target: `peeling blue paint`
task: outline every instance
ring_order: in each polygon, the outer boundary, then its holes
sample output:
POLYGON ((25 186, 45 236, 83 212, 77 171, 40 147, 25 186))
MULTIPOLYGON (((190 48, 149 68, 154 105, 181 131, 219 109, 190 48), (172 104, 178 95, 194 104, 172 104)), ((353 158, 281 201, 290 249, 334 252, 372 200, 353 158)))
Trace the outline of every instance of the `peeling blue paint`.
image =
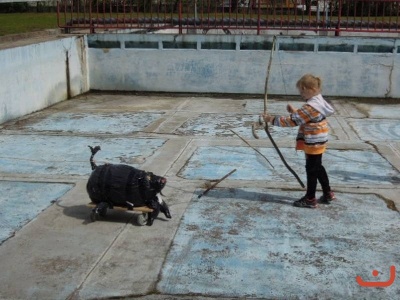
MULTIPOLYGON (((398 120, 368 119, 354 119, 349 121, 355 130, 362 140, 369 141, 400 141, 400 125, 398 120)), ((397 111, 393 111, 392 114, 397 113, 397 111)))
POLYGON ((90 152, 88 145, 94 146, 99 144, 102 149, 96 156, 96 162, 101 163, 107 162, 112 163, 122 163, 131 165, 135 167, 140 167, 146 160, 149 157, 165 143, 165 139, 139 138, 111 138, 64 136, 24 135, 4 135, 0 137, 0 146, 2 150, 0 157, 0 168, 2 173, 19 174, 72 175, 89 175, 91 171, 89 160, 90 152))
MULTIPOLYGON (((208 136, 235 136, 230 130, 233 130, 241 136, 245 138, 253 138, 251 129, 251 125, 258 120, 254 115, 223 114, 218 114, 218 115, 210 113, 204 113, 195 118, 192 118, 183 124, 182 126, 175 130, 175 133, 187 135, 208 136)), ((297 132, 297 128, 287 128, 271 127, 270 131, 274 133, 274 136, 281 138, 287 136, 293 136, 293 140, 295 137, 297 132)), ((261 137, 268 137, 260 128, 259 133, 261 137)))
POLYGON ((395 299, 400 292, 400 285, 395 285, 385 289, 364 289, 357 285, 355 278, 358 274, 367 278, 372 269, 380 269, 383 279, 388 277, 389 267, 400 259, 398 252, 399 236, 394 234, 399 227, 399 214, 387 208, 383 200, 374 195, 338 194, 338 200, 317 210, 295 208, 291 203, 303 195, 299 193, 257 189, 216 189, 200 199, 194 196, 182 220, 163 268, 161 279, 157 287, 162 294, 197 294, 213 297, 258 297, 264 299, 305 299, 326 297, 339 299, 362 298, 375 299, 382 298, 395 299))
POLYGON ((17 182, 15 181, 0 181, 0 244, 10 237, 27 223, 36 217, 41 212, 51 205, 52 201, 57 200, 73 187, 73 184, 46 183, 17 182))
MULTIPOLYGON (((266 160, 249 147, 242 147, 220 146, 218 147, 201 147, 197 148, 184 168, 180 171, 178 175, 184 178, 210 180, 220 178, 236 167, 237 171, 228 178, 238 180, 262 180, 276 182, 286 182, 291 181, 295 182, 294 178, 287 170, 280 159, 274 148, 257 148, 271 163, 275 169, 270 166, 266 160)), ((396 185, 400 183, 400 173, 383 158, 379 154, 370 151, 342 150, 328 149, 323 157, 324 165, 327 170, 331 183, 336 185, 359 184, 369 184, 396 185)), ((288 163, 296 172, 304 182, 306 182, 304 164, 305 166, 304 156, 303 152, 297 152, 292 148, 281 148, 280 150, 288 163)))
POLYGON ((105 114, 85 113, 55 113, 36 123, 31 125, 26 125, 25 128, 37 131, 52 131, 63 132, 86 133, 98 133, 121 134, 126 134, 139 131, 142 131, 153 122, 160 118, 163 113, 109 113, 105 114))

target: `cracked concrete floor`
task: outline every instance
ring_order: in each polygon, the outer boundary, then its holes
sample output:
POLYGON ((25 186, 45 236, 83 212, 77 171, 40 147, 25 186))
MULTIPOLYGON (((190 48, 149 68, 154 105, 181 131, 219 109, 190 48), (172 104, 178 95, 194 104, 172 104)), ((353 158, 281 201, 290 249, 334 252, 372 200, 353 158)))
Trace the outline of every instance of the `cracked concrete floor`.
MULTIPOLYGON (((315 210, 293 208, 291 204, 305 192, 285 168, 266 136, 258 140, 252 139, 250 126, 262 110, 263 100, 254 97, 154 94, 108 94, 90 93, 1 125, 0 143, 2 147, 1 159, 2 221, 2 226, 0 299, 90 299, 128 297, 148 299, 234 299, 238 298, 273 299, 345 298, 396 299, 400 293, 400 283, 397 276, 393 284, 384 288, 365 288, 356 283, 356 275, 367 281, 387 282, 391 275, 390 266, 395 266, 397 275, 399 233, 400 132, 399 117, 392 113, 398 104, 376 103, 362 99, 331 99, 337 113, 329 119, 331 138, 324 162, 339 200, 315 210), (90 172, 88 145, 101 145, 102 149, 96 156, 98 162, 123 163, 168 177, 164 198, 171 208, 172 219, 158 218, 151 227, 134 225, 131 212, 111 211, 104 219, 91 223, 85 186, 90 172), (198 196, 204 189, 205 183, 220 178, 233 169, 238 170, 199 200, 198 196), (229 130, 238 133, 268 158, 273 167, 229 130), (370 274, 373 270, 378 270, 376 278, 370 274)), ((273 128, 272 135, 288 162, 305 183, 303 155, 293 150, 296 129, 273 128)), ((290 98, 269 99, 269 112, 283 115, 286 104, 302 105, 290 98)))

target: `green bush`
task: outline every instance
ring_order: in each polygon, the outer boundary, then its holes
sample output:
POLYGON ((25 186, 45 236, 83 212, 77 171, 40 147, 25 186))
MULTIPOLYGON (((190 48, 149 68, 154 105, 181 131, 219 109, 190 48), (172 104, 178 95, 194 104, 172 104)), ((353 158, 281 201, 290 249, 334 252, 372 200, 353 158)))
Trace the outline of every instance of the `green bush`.
POLYGON ((29 11, 29 6, 27 2, 16 2, 14 3, 0 3, 0 12, 3 13, 8 13, 25 12, 29 11))

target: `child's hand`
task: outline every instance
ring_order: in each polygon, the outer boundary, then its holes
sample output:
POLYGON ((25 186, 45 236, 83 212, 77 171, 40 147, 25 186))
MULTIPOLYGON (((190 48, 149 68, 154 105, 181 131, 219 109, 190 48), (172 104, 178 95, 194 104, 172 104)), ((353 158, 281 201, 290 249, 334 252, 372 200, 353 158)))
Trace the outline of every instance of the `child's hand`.
POLYGON ((261 114, 261 118, 265 121, 264 122, 268 123, 272 121, 273 121, 274 117, 275 116, 272 116, 266 113, 262 113, 264 114, 261 114))
POLYGON ((289 104, 288 104, 286 108, 289 113, 294 113, 296 110, 296 108, 289 104))

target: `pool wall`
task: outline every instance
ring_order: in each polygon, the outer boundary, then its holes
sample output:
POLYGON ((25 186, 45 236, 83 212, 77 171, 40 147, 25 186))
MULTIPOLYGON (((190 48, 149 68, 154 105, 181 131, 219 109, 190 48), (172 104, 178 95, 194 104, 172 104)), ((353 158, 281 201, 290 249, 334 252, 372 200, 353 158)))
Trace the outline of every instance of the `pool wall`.
POLYGON ((258 35, 191 35, 107 33, 76 36, 64 36, 57 40, 0 50, 0 63, 2 67, 0 93, 0 123, 35 112, 59 102, 92 90, 107 91, 127 91, 193 93, 252 94, 263 94, 268 64, 271 54, 272 46, 275 45, 269 79, 268 94, 281 95, 297 95, 296 82, 303 74, 310 72, 323 78, 323 94, 327 96, 350 97, 400 98, 400 39, 368 37, 277 36, 274 44, 274 36, 258 35))

